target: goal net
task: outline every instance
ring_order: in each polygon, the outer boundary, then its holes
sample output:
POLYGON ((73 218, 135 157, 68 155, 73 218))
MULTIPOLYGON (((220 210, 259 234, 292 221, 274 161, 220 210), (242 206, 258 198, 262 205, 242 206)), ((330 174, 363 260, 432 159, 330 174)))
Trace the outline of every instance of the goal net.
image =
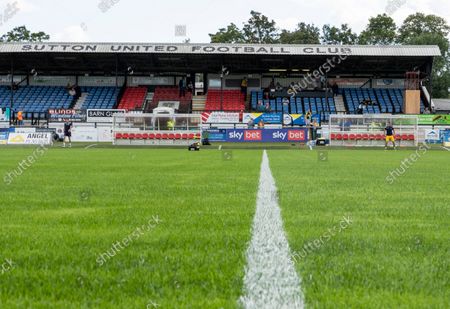
POLYGON ((392 115, 370 114, 368 115, 330 115, 329 128, 329 138, 331 146, 342 146, 375 147, 385 146, 385 128, 389 123, 395 128, 395 139, 398 146, 405 147, 418 146, 418 117, 414 115, 392 115))
POLYGON ((185 146, 201 140, 201 115, 197 114, 140 114, 131 113, 127 114, 117 114, 113 116, 113 145, 164 145, 185 146))

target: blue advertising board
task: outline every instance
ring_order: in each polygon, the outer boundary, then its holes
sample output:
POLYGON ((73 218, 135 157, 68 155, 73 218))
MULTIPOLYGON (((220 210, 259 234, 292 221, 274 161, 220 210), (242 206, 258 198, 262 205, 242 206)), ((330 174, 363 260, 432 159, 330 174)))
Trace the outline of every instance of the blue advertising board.
POLYGON ((4 145, 7 144, 9 132, 9 129, 0 129, 0 145, 4 145))
MULTIPOLYGON (((245 113, 243 116, 243 123, 247 123, 252 119, 255 125, 262 121, 266 124, 280 124, 289 125, 306 126, 306 115, 302 114, 265 113, 264 113, 245 113)), ((320 124, 321 119, 320 114, 313 114, 311 117, 311 122, 315 121, 320 124)))
POLYGON ((308 138, 308 130, 304 127, 299 129, 237 129, 215 130, 208 130, 209 134, 208 137, 210 141, 215 142, 254 142, 277 143, 288 142, 293 143, 302 142, 306 142, 308 138))
POLYGON ((442 138, 443 136, 443 141, 444 145, 449 146, 450 146, 450 131, 448 128, 447 130, 443 131, 442 138))

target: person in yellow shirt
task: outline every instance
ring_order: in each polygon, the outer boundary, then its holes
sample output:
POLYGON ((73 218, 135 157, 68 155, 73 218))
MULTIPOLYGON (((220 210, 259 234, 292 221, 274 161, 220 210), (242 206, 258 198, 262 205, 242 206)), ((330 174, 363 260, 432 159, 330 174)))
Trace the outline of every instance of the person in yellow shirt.
POLYGON ((247 77, 244 77, 241 82, 241 93, 245 95, 245 96, 247 95, 248 81, 247 77))

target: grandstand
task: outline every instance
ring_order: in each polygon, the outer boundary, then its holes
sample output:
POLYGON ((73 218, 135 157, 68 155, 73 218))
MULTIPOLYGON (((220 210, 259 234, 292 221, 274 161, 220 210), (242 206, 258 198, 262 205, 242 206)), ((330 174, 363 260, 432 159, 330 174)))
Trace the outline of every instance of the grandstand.
MULTIPOLYGON (((431 74, 434 56, 441 55, 437 46, 337 46, 287 45, 277 48, 260 45, 238 45, 227 46, 211 44, 160 44, 151 49, 142 49, 140 44, 127 44, 81 43, 67 56, 67 47, 53 44, 41 44, 34 49, 32 44, 12 43, 2 43, 0 47, 0 102, 1 108, 12 107, 14 117, 19 110, 24 111, 26 120, 31 117, 45 119, 45 112, 51 108, 73 108, 78 110, 97 109, 121 109, 151 112, 158 106, 175 106, 178 113, 193 113, 193 101, 197 102, 195 112, 253 112, 295 114, 305 114, 309 112, 318 115, 322 121, 328 121, 331 114, 356 114, 362 101, 369 101, 363 112, 367 114, 387 113, 398 114, 403 113, 405 74, 415 68, 420 73, 419 80, 426 80, 431 74), (310 85, 293 96, 288 92, 290 86, 310 77, 330 59, 334 59, 344 51, 348 57, 324 76, 325 82, 319 87, 310 85), (178 85, 181 76, 194 84, 200 81, 204 89, 193 89, 180 98, 178 85), (81 95, 75 99, 67 93, 66 84, 81 85, 81 95), (244 76, 248 77, 249 86, 247 98, 240 90, 240 81, 244 76), (282 88, 266 96, 267 86, 271 82, 279 83, 282 88), (30 76, 30 67, 45 78, 37 82, 35 76, 30 76), (339 90, 336 94, 324 86, 338 84, 339 90), (229 70, 229 74, 221 79, 220 72, 225 65, 229 70), (132 76, 119 72, 127 72, 132 62, 132 76), (119 52, 130 49, 136 53, 119 52), (96 73, 86 75, 86 70, 96 73), (81 62, 80 66, 68 65, 81 62), (14 74, 11 79, 11 63, 14 74)), ((422 88, 420 107, 421 112, 431 107, 431 99, 422 88)))
MULTIPOLYGON (((18 90, 14 91, 13 97, 14 101, 14 110, 21 110, 30 116, 30 114, 37 113, 45 113, 48 109, 55 108, 69 108, 73 101, 73 97, 69 95, 65 87, 51 86, 23 86, 18 88, 18 90)), ((5 86, 0 86, 0 107, 4 108, 9 107, 11 96, 11 91, 5 86)))

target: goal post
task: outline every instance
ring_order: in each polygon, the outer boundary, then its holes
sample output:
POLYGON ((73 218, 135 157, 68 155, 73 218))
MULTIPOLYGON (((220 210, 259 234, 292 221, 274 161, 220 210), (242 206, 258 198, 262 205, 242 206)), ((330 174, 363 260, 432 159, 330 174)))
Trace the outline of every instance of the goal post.
POLYGON ((201 124, 201 114, 147 114, 129 113, 127 114, 115 114, 113 117, 113 145, 129 145, 156 146, 160 145, 169 146, 186 146, 196 142, 200 142, 202 137, 201 124))
POLYGON ((419 137, 418 128, 418 117, 415 115, 394 115, 372 114, 366 115, 330 115, 329 128, 329 138, 331 146, 344 146, 367 147, 385 147, 385 128, 389 123, 393 126, 396 132, 395 139, 397 144, 401 147, 411 147, 418 146, 419 137))

